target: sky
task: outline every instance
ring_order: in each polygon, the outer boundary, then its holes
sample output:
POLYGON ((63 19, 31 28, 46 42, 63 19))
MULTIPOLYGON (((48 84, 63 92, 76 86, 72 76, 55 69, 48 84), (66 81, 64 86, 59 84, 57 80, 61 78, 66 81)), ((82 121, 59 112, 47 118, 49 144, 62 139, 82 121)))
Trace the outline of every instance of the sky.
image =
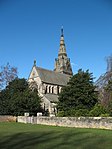
POLYGON ((71 61, 73 71, 74 75, 81 67, 85 72, 87 69, 94 74, 92 75, 97 79, 102 74, 106 72, 107 65, 106 62, 106 58, 112 54, 112 0, 0 0, 0 66, 6 65, 8 61, 11 66, 17 67, 18 71, 18 75, 20 78, 24 78, 28 79, 30 73, 35 59, 38 67, 53 70, 55 60, 58 56, 60 38, 61 30, 62 25, 64 29, 64 37, 66 46, 67 54, 71 61))

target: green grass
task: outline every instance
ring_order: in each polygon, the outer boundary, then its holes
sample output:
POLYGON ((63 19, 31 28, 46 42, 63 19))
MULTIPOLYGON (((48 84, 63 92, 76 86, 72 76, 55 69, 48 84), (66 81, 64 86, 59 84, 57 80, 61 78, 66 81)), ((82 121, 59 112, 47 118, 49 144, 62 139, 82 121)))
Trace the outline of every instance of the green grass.
POLYGON ((10 123, 0 123, 0 149, 112 149, 112 131, 110 130, 89 129, 71 128, 59 127, 36 125, 28 124, 14 123, 8 122, 10 123))

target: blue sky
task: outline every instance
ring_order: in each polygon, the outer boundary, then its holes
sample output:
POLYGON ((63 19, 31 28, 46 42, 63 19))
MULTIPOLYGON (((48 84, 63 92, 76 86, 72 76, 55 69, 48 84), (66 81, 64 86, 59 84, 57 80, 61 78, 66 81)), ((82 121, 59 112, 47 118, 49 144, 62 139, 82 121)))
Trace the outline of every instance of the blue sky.
POLYGON ((64 28, 64 34, 66 47, 68 56, 71 60, 73 71, 75 74, 80 67, 84 70, 90 69, 89 70, 94 73, 92 74, 97 78, 106 71, 106 57, 112 54, 112 4, 111 0, 0 0, 0 65, 6 65, 7 61, 12 66, 18 67, 19 77, 28 78, 30 72, 33 65, 34 58, 37 62, 37 66, 52 70, 54 69, 54 61, 58 54, 60 37, 60 31, 62 24, 64 28))

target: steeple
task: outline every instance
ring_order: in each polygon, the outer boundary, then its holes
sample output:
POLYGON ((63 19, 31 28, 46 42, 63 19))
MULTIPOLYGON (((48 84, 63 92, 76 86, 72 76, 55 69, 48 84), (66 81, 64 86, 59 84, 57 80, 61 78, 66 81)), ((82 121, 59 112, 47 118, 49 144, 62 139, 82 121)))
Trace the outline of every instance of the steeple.
POLYGON ((34 66, 36 66, 36 60, 34 60, 34 66))
POLYGON ((72 70, 71 63, 70 65, 70 60, 67 56, 65 44, 64 39, 64 35, 63 28, 62 26, 61 31, 60 45, 59 50, 58 57, 59 58, 55 59, 55 67, 54 71, 65 74, 72 75, 73 75, 72 70))
POLYGON ((61 36, 63 36, 63 25, 61 28, 61 36))
POLYGON ((64 55, 67 56, 66 52, 66 48, 65 45, 64 40, 63 27, 61 29, 61 35, 60 42, 60 46, 58 56, 64 55))

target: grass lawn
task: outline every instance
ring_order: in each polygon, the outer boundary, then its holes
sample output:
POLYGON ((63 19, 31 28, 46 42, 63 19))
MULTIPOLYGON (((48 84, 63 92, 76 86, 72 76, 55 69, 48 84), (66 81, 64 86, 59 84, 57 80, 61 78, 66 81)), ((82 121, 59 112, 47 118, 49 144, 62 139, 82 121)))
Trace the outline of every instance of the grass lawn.
POLYGON ((50 126, 35 125, 29 124, 14 123, 8 122, 10 123, 0 123, 0 149, 112 149, 112 130, 108 130, 90 129, 70 128, 50 126))

